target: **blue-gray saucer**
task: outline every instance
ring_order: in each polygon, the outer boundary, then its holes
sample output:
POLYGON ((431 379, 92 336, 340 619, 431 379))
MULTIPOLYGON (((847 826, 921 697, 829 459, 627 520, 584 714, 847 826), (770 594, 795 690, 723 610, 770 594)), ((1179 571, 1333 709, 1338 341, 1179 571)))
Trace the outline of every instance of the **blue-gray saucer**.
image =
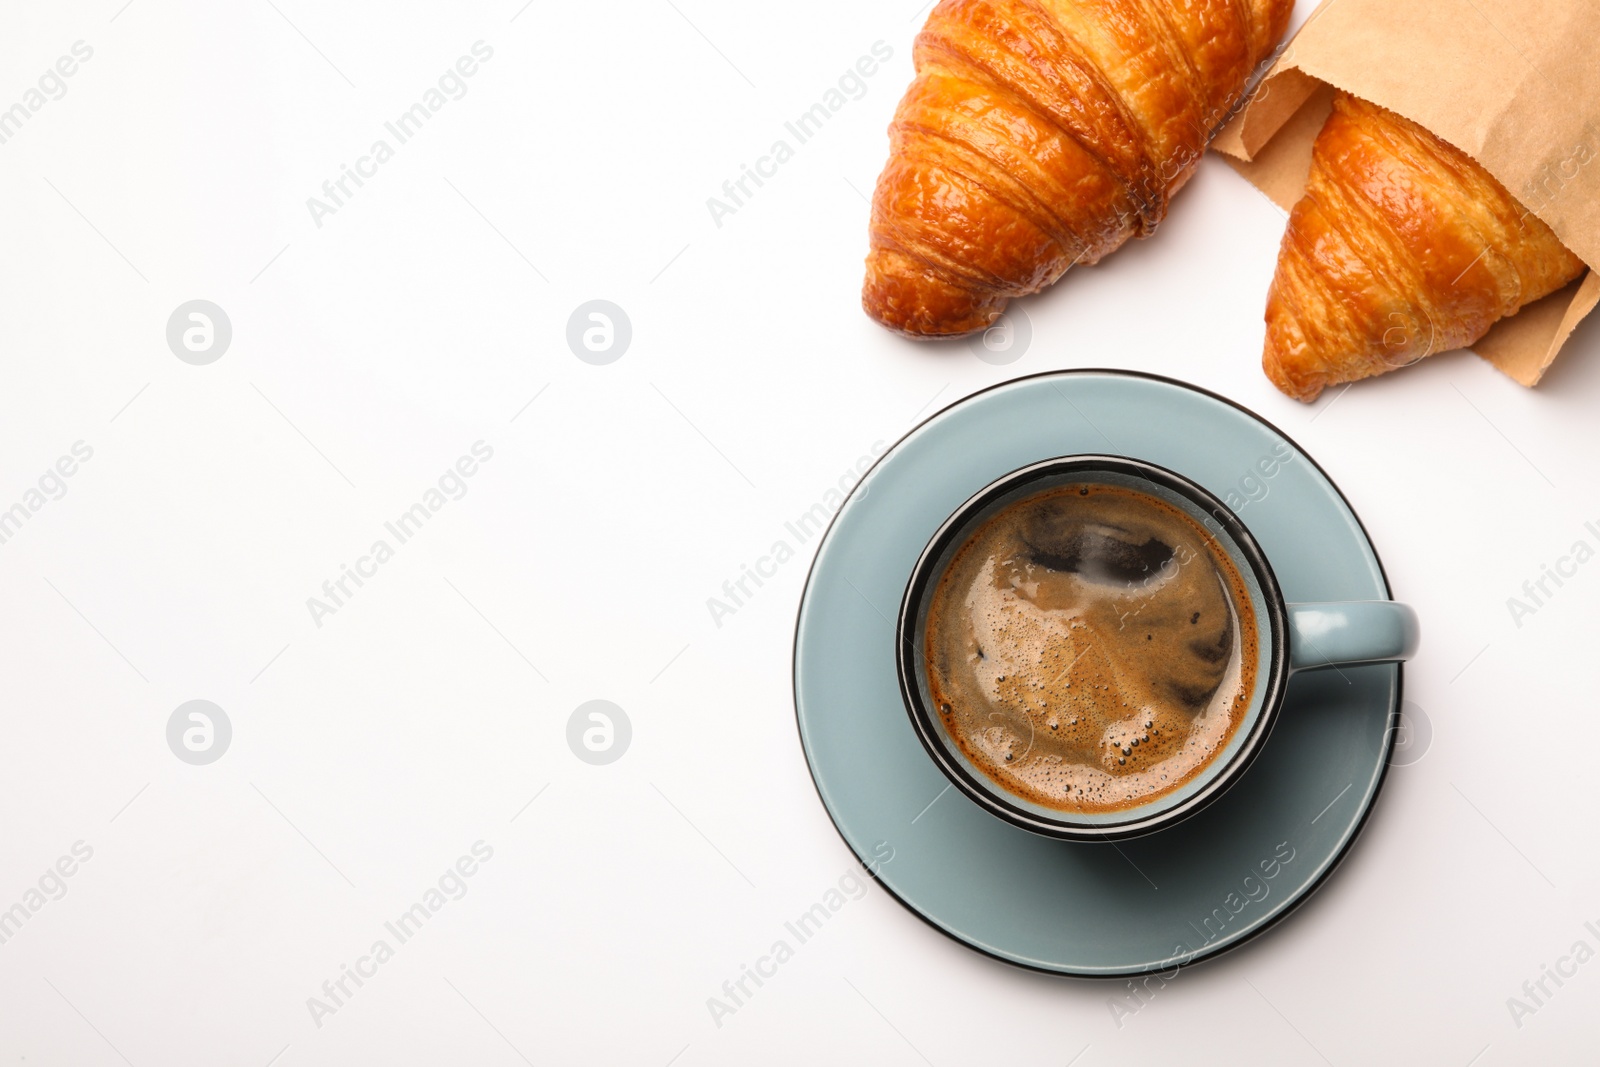
POLYGON ((1021 966, 1080 976, 1125 976, 1164 971, 1223 952, 1272 926, 1326 880, 1358 835, 1383 780, 1399 714, 1402 672, 1397 664, 1297 673, 1268 744, 1248 772, 1208 809, 1181 823, 1142 838, 1112 844, 1055 841, 1004 823, 952 788, 919 743, 904 709, 896 677, 894 621, 913 566, 933 532, 969 496, 1009 471, 1053 456, 1106 452, 1144 459, 1186 475, 1229 504, 1261 544, 1290 602, 1382 599, 1391 596, 1380 562, 1349 503, 1309 456, 1274 427, 1229 401, 1177 381, 1120 371, 1085 370, 1044 374, 1001 384, 949 406, 913 430, 877 463, 838 512, 819 550, 801 599, 794 658, 796 711, 802 741, 821 800, 845 841, 891 894, 934 927, 981 952, 1021 966))

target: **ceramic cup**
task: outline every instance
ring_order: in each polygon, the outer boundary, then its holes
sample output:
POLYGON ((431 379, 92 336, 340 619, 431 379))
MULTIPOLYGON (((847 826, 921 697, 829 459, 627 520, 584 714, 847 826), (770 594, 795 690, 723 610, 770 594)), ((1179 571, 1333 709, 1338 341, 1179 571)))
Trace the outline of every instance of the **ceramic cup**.
POLYGON ((1265 554, 1235 513, 1208 491, 1173 471, 1134 459, 1102 455, 1077 455, 1045 460, 1005 475, 966 501, 936 531, 912 571, 897 623, 897 661, 901 692, 912 723, 927 752, 953 784, 974 801, 1002 819, 1041 835, 1074 840, 1115 840, 1155 832, 1203 809, 1242 775, 1261 750, 1282 708, 1290 675, 1301 670, 1406 660, 1414 654, 1420 637, 1417 619, 1411 607, 1393 600, 1287 604, 1265 554), (1181 788, 1135 806, 1114 812, 1074 813, 1046 807, 1005 789, 972 764, 947 732, 941 717, 931 712, 925 655, 928 600, 952 558, 982 522, 1022 498, 1061 485, 1086 483, 1127 487, 1177 506, 1206 528, 1231 559, 1251 598, 1257 627, 1255 688, 1244 717, 1225 747, 1181 788))

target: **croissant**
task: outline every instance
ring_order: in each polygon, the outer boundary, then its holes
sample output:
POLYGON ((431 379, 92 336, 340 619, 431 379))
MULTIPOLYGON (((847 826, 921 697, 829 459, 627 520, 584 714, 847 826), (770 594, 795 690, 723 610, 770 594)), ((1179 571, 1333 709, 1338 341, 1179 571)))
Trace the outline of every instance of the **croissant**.
POLYGON ((1076 263, 1093 264, 1134 236, 1147 237, 1164 217, 1170 198, 1190 177, 1213 130, 1242 95, 1251 72, 1283 36, 1293 0, 940 0, 914 44, 915 77, 890 124, 891 154, 874 194, 862 306, 886 327, 917 337, 953 336, 985 328, 998 318, 1010 298, 1042 290, 1076 263))
POLYGON ((1307 189, 1290 214, 1267 303, 1263 370, 1286 395, 1309 403, 1327 386, 1384 373, 1436 353, 1473 344, 1498 320, 1565 285, 1583 271, 1584 263, 1473 159, 1411 121, 1342 91, 1314 144, 1307 189))

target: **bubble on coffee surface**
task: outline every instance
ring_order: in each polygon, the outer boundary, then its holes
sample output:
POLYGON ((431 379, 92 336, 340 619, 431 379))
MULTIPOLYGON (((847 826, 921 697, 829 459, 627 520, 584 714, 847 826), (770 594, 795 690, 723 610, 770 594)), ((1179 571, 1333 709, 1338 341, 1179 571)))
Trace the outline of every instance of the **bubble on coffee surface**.
POLYGON ((925 648, 930 690, 950 735, 975 766, 1004 788, 1048 807, 1079 812, 1115 811, 1137 806, 1182 786, 1225 748, 1248 707, 1257 655, 1253 609, 1240 577, 1219 544, 1193 519, 1173 505, 1132 489, 1095 484, 1050 489, 1009 505, 983 523, 957 552, 934 588, 927 617, 925 648))

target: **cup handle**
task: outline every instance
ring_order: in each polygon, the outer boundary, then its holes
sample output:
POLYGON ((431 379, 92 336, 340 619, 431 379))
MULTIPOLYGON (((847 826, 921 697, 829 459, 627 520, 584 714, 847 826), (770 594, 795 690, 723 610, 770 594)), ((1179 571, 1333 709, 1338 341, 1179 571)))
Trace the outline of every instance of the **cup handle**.
POLYGON ((1420 633, 1417 615, 1409 605, 1389 600, 1370 601, 1302 603, 1288 605, 1289 625, 1289 663, 1291 672, 1322 667, 1399 661, 1411 658, 1418 648, 1420 633))

